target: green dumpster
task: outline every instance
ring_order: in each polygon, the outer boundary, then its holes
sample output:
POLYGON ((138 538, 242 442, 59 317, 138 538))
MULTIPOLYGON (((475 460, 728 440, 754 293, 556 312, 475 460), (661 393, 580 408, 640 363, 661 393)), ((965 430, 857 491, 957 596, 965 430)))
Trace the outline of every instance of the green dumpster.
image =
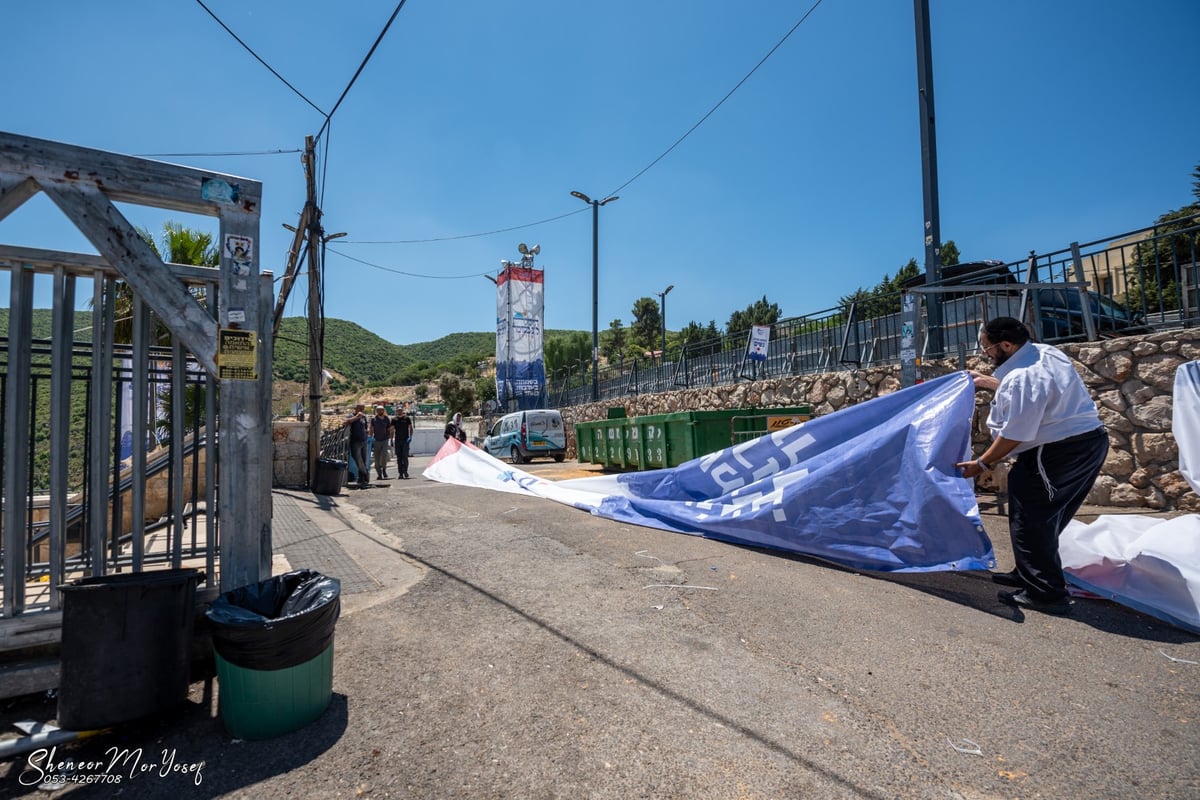
POLYGON ((577 460, 581 463, 595 463, 595 433, 597 424, 593 422, 574 423, 574 433, 576 442, 577 460))
POLYGON ((644 425, 641 421, 642 417, 627 419, 622 429, 624 453, 623 464, 626 468, 639 469, 645 469, 644 436, 644 425))
POLYGON ((642 469, 655 469, 667 466, 666 421, 668 415, 648 415, 636 418, 640 431, 643 458, 642 469))
POLYGON ((665 415, 664 428, 666 443, 666 467, 674 467, 693 459, 706 455, 809 418, 810 414, 808 406, 771 409, 735 409, 683 412, 665 415))
POLYGON ((781 408, 749 408, 708 411, 690 411, 625 418, 610 414, 608 419, 576 424, 576 435, 579 460, 611 468, 634 469, 652 469, 672 467, 745 441, 804 422, 812 416, 808 406, 781 408))
POLYGON ((624 444, 623 430, 625 423, 625 419, 607 420, 604 425, 603 430, 604 447, 603 452, 603 463, 606 467, 617 468, 624 466, 624 454, 623 450, 624 444))

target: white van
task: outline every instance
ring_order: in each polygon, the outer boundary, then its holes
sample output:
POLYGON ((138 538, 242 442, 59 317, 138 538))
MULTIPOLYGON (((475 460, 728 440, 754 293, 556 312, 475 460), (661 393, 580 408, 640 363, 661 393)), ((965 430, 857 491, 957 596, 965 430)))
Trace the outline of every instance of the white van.
POLYGON ((514 464, 520 464, 536 456, 549 456, 559 463, 564 460, 566 452, 566 436, 561 413, 556 410, 527 410, 507 414, 495 422, 484 441, 484 449, 496 458, 507 458, 514 464))

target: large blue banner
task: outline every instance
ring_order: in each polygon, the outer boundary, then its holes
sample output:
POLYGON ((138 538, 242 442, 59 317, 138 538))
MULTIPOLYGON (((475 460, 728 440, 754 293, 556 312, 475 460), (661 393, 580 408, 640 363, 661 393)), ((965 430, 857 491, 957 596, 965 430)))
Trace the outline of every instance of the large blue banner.
POLYGON ((430 479, 552 498, 615 520, 736 543, 804 554, 860 569, 905 572, 988 569, 995 565, 992 545, 983 528, 972 484, 954 466, 968 456, 975 403, 973 382, 965 372, 957 372, 726 449, 670 469, 551 482, 512 468, 471 447, 449 441, 423 474, 430 479))

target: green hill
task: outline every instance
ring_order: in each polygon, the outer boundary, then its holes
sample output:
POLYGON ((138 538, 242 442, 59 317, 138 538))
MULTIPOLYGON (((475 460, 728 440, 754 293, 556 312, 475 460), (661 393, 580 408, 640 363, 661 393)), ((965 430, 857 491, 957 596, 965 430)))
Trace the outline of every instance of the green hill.
MULTIPOLYGON (((324 363, 326 369, 340 376, 344 382, 360 385, 409 384, 429 380, 445 370, 459 374, 495 355, 495 332, 471 332, 450 334, 432 341, 405 345, 393 344, 353 322, 333 318, 325 320, 324 363)), ((274 378, 287 381, 308 381, 308 341, 307 320, 301 316, 282 319, 274 354, 274 378)), ((48 309, 33 309, 32 325, 33 339, 50 339, 52 332, 52 312, 48 309)), ((91 340, 91 311, 75 311, 75 341, 86 342, 91 340)), ((0 336, 7 335, 9 309, 0 307, 0 336)), ((549 330, 546 338, 568 335, 571 331, 549 330)))
MULTIPOLYGON (((442 369, 459 372, 495 354, 495 333, 454 333, 433 341, 408 345, 395 345, 352 322, 332 318, 325 321, 324 352, 324 367, 351 382, 362 384, 383 383, 406 383, 401 377, 409 374, 409 380, 417 381, 416 373, 423 370, 431 374, 442 369)), ((284 380, 307 380, 308 365, 307 320, 301 316, 282 319, 275 345, 275 377, 284 380)))

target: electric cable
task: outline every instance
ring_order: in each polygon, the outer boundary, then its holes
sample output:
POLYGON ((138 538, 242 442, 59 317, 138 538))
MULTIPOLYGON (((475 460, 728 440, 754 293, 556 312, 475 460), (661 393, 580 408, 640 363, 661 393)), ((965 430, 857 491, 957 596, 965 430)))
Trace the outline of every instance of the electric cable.
POLYGON ((149 153, 131 154, 137 157, 220 157, 289 154, 300 153, 304 151, 299 148, 285 149, 254 151, 208 152, 200 153, 149 153))
POLYGON ((407 244, 430 243, 480 237, 503 233, 544 224, 588 211, 586 207, 535 222, 484 232, 423 239, 390 241, 348 240, 341 244, 407 244))
MULTIPOLYGON (((694 132, 728 100, 779 49, 812 14, 823 0, 815 0, 812 6, 766 54, 757 63, 750 71, 692 126, 662 153, 621 185, 604 196, 615 195, 627 187, 647 172, 668 155, 694 132)), ((585 207, 574 211, 538 221, 491 231, 443 237, 420 239, 385 241, 346 241, 342 244, 412 244, 438 242, 487 236, 540 225, 559 220, 589 210, 585 207)))
POLYGON ((452 280, 487 276, 487 272, 476 272, 460 275, 434 275, 415 273, 384 266, 360 259, 341 252, 333 248, 325 248, 329 251, 344 258, 367 266, 387 272, 403 275, 410 277, 445 280, 452 280))
POLYGON ((390 27, 407 0, 400 0, 395 9, 339 98, 329 113, 325 115, 325 122, 313 140, 319 142, 332 117, 336 112, 361 73, 388 31, 390 27))
POLYGON ((606 196, 615 195, 631 184, 653 167, 670 153, 696 130, 730 98, 787 40, 808 18, 823 1, 816 0, 806 13, 792 27, 734 87, 690 128, 661 154, 645 167, 606 196))
POLYGON ((298 96, 319 113, 327 119, 329 115, 317 106, 284 78, 231 30, 212 10, 208 8, 202 0, 196 0, 199 5, 231 36, 258 61, 298 96))

